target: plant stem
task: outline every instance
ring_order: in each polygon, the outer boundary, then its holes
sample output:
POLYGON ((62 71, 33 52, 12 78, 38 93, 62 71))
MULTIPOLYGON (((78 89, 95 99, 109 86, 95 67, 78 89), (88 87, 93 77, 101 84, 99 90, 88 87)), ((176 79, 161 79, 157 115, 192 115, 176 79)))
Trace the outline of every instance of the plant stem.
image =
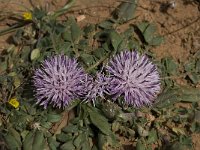
POLYGON ((98 61, 94 64, 85 70, 88 72, 90 71, 102 63, 109 55, 108 53, 107 55, 103 57, 98 61))

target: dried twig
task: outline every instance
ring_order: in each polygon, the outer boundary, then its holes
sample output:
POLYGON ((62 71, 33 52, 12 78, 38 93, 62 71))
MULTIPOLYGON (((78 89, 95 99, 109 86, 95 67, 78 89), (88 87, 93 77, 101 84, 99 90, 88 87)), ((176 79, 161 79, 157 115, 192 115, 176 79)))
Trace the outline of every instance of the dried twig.
POLYGON ((162 36, 166 36, 172 34, 173 34, 180 31, 181 30, 186 28, 192 25, 200 20, 200 17, 198 17, 198 18, 186 25, 173 31, 169 32, 162 36))

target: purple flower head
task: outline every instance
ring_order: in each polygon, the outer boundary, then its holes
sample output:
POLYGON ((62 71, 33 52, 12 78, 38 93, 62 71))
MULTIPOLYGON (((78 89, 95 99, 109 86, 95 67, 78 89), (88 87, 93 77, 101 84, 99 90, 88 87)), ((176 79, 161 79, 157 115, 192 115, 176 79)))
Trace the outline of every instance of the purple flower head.
POLYGON ((82 68, 79 67, 77 62, 76 59, 72 59, 66 56, 62 55, 58 55, 47 59, 43 62, 42 67, 36 70, 34 74, 34 84, 36 89, 36 93, 37 103, 39 103, 45 107, 43 108, 46 108, 48 104, 53 104, 53 106, 58 107, 63 107, 69 105, 72 100, 76 99, 79 92, 83 89, 83 85, 79 84, 81 83, 79 82, 85 78, 85 74, 82 68))
POLYGON ((153 101, 159 92, 161 88, 160 87, 160 79, 159 74, 155 65, 150 61, 149 60, 147 56, 145 55, 140 56, 138 52, 134 51, 123 51, 110 60, 109 64, 105 67, 110 76, 110 82, 108 88, 108 92, 116 99, 121 96, 124 96, 125 102, 126 103, 134 106, 139 107, 146 104, 146 105, 150 105, 153 101))
POLYGON ((96 78, 93 78, 91 75, 87 75, 85 79, 85 81, 83 81, 83 83, 85 87, 81 94, 82 96, 83 94, 83 97, 84 101, 89 102, 87 101, 92 101, 94 105, 95 103, 95 99, 96 101, 97 97, 100 97, 104 99, 104 93, 106 93, 106 89, 107 83, 108 85, 107 78, 101 73, 97 73, 96 78))

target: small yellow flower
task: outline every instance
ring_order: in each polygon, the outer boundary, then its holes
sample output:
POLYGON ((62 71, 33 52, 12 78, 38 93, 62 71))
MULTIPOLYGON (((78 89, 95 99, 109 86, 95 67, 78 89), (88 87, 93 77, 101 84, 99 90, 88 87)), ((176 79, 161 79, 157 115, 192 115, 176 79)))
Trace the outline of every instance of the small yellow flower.
POLYGON ((8 103, 14 107, 14 108, 18 108, 19 106, 19 101, 15 98, 13 98, 9 100, 8 103))
POLYGON ((24 20, 32 20, 32 13, 28 12, 25 12, 24 14, 23 12, 23 16, 24 20))

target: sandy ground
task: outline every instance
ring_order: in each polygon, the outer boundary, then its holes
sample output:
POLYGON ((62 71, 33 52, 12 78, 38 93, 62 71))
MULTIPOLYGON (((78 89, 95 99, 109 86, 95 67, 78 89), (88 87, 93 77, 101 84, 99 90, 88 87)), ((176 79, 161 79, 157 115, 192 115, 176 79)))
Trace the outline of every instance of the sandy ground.
MULTIPOLYGON (((183 62, 187 60, 191 54, 195 53, 196 51, 200 50, 200 2, 193 0, 139 0, 137 10, 135 15, 138 20, 146 20, 155 23, 158 29, 159 33, 165 37, 165 42, 161 46, 151 49, 156 55, 158 59, 159 59, 165 56, 171 56, 179 62, 183 62)), ((97 23, 109 17, 114 8, 116 8, 120 1, 112 0, 78 0, 68 15, 74 15, 76 16, 85 15, 86 18, 79 23, 83 26, 89 23, 97 23)), ((47 9, 51 11, 56 9, 62 6, 66 2, 63 0, 48 0, 44 1, 40 0, 34 0, 33 4, 26 0, 0 0, 0 14, 6 14, 10 13, 19 14, 26 10, 31 8, 32 5, 41 5, 46 6, 47 9)), ((8 43, 6 41, 9 35, 0 36, 0 51, 8 47, 8 43)), ((11 21, 5 18, 0 18, 0 30, 5 28, 7 25, 12 23, 11 21)), ((197 134, 192 135, 195 148, 198 150, 200 146, 200 140, 199 142, 200 135, 197 134)), ((119 31, 123 31, 125 29, 131 24, 133 24, 136 20, 134 20, 123 25, 119 28, 119 31)))

